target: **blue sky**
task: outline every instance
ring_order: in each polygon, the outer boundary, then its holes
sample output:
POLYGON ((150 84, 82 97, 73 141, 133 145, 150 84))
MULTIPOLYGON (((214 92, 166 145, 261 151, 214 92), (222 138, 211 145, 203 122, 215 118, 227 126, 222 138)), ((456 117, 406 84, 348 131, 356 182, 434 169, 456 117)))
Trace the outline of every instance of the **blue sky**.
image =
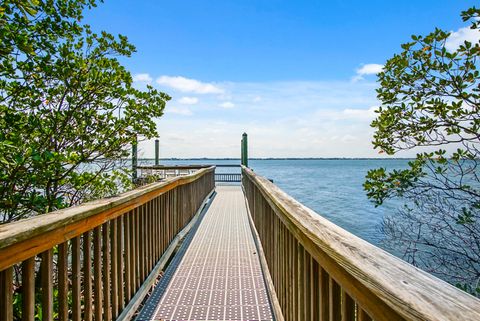
MULTIPOLYGON (((245 130, 250 136, 250 156, 255 157, 375 157, 379 154, 370 147, 372 131, 369 126, 378 102, 375 97, 375 74, 384 62, 400 49, 400 44, 409 41, 410 34, 425 34, 437 27, 454 32, 452 43, 478 36, 470 34, 459 16, 460 11, 474 5, 476 1, 279 1, 228 0, 218 1, 147 1, 107 0, 85 15, 85 20, 96 30, 106 30, 114 34, 125 34, 139 51, 131 58, 122 60, 135 77, 137 87, 149 83, 171 95, 174 99, 167 104, 164 116, 158 120, 162 157, 238 157, 241 134, 245 130)), ((153 156, 153 142, 146 142, 141 145, 143 156, 153 156)), ((405 153, 398 156, 409 156, 413 153, 405 153)))

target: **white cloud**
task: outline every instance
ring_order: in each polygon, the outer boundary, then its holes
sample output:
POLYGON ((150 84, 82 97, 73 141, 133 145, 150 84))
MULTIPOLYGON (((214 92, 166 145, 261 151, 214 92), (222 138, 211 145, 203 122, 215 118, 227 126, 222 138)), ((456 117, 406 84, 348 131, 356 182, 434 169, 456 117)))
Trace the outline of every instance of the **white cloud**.
POLYGON ((165 113, 170 114, 174 114, 186 116, 192 116, 193 114, 193 112, 188 108, 170 107, 167 106, 165 110, 165 113))
POLYGON ((367 109, 353 109, 347 108, 342 111, 343 115, 347 117, 348 118, 355 118, 361 120, 373 120, 377 115, 374 111, 378 109, 378 106, 374 106, 367 109))
MULTIPOLYGON (((185 109, 186 105, 172 104, 175 108, 167 106, 165 115, 158 122, 158 128, 162 141, 162 157, 239 157, 239 141, 243 132, 249 133, 250 153, 252 157, 381 157, 371 144, 373 131, 370 124, 375 115, 374 111, 379 104, 375 91, 377 84, 369 80, 358 82, 344 81, 295 81, 273 82, 224 82, 217 84, 225 90, 225 94, 202 96, 194 110, 185 109), (219 104, 230 103, 236 105, 227 112, 221 112, 219 104), (260 101, 253 103, 254 97, 261 97, 260 101), (228 95, 230 99, 219 98, 228 95)), ((154 155, 153 141, 145 144, 145 154, 148 158, 154 155)))
POLYGON ((226 101, 228 102, 224 102, 219 105, 220 107, 228 109, 235 107, 235 104, 231 103, 233 102, 226 101))
POLYGON ((157 84, 172 88, 178 90, 182 92, 190 92, 200 94, 220 94, 224 92, 222 88, 210 83, 204 83, 200 81, 179 76, 161 76, 156 80, 157 84))
POLYGON ((188 105, 193 105, 198 103, 199 101, 200 100, 196 97, 182 97, 177 101, 181 104, 188 105))
POLYGON ((259 102, 263 99, 259 96, 256 96, 253 98, 253 102, 259 102))
POLYGON ((356 75, 351 80, 355 82, 364 79, 364 77, 362 76, 369 75, 373 75, 377 74, 381 72, 384 66, 380 64, 365 64, 356 70, 356 75))
POLYGON ((141 73, 133 75, 133 81, 136 82, 140 82, 144 83, 149 84, 152 82, 152 77, 147 73, 141 73))
POLYGON ((470 43, 475 43, 480 41, 480 33, 478 29, 472 29, 469 27, 459 28, 457 31, 452 31, 445 44, 445 48, 450 51, 454 51, 458 49, 460 45, 467 41, 472 42, 470 43))

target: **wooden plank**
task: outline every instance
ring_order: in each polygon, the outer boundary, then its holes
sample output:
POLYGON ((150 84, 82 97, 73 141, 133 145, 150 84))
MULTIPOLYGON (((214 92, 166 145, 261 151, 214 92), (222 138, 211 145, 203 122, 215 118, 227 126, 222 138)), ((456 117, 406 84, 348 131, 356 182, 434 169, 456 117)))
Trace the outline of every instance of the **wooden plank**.
POLYGON ((329 282, 330 278, 328 274, 324 269, 319 266, 319 276, 320 288, 319 297, 320 319, 321 321, 325 321, 329 320, 330 311, 329 310, 329 304, 330 300, 329 295, 329 282))
POLYGON ((342 288, 341 295, 342 299, 341 297, 342 302, 341 307, 342 305, 342 321, 355 321, 355 317, 356 313, 355 308, 355 303, 349 295, 342 288))
POLYGON ((480 300, 473 297, 425 272, 418 269, 342 229, 296 201, 266 179, 257 175, 248 168, 242 167, 243 175, 255 185, 280 219, 315 259, 350 295, 373 319, 382 320, 400 320, 404 319, 417 320, 437 319, 441 316, 446 319, 455 319, 460 310, 465 320, 480 320, 480 300))
POLYGON ((151 271, 153 267, 153 244, 155 239, 152 230, 154 226, 152 215, 152 214, 154 210, 154 206, 155 198, 148 203, 147 222, 147 233, 148 237, 147 241, 148 257, 148 261, 147 276, 151 271))
MULTIPOLYGON (((296 282, 295 273, 289 272, 290 283, 290 287, 289 288, 290 292, 289 296, 290 308, 290 313, 289 320, 296 320, 297 317, 296 312, 296 297, 295 286, 296 282)), ((289 234, 289 256, 288 254, 289 262, 289 267, 292 269, 294 266, 295 253, 294 250, 295 242, 294 238, 292 234, 289 234)))
MULTIPOLYGON (((34 311, 35 305, 35 257, 31 257, 33 258, 28 259, 22 263, 22 321, 34 321, 35 309, 34 311)), ((65 320, 67 319, 61 319, 61 314, 59 314, 59 319, 65 320)), ((59 263, 60 266, 60 260, 59 263)))
POLYGON ((72 317, 73 321, 81 321, 81 281, 80 276, 81 278, 80 249, 80 237, 76 237, 72 239, 72 303, 73 301, 72 309, 72 317))
POLYGON ((249 200, 245 199, 250 229, 255 243, 258 255, 262 269, 262 274, 264 278, 273 313, 276 321, 284 321, 285 319, 277 294, 277 292, 273 283, 263 247, 251 213, 248 205, 248 201, 249 200))
POLYGON ((124 229, 125 215, 118 219, 117 226, 117 251, 118 251, 117 255, 118 265, 117 264, 118 271, 117 275, 118 281, 117 280, 118 288, 118 312, 115 319, 125 306, 124 301, 125 300, 124 293, 124 274, 125 272, 123 255, 124 255, 125 234, 124 229))
POLYGON ((154 224, 154 239, 155 237, 154 246, 154 264, 156 265, 160 257, 161 250, 160 247, 160 242, 161 244, 160 237, 159 215, 160 211, 160 201, 161 197, 157 197, 154 201, 155 202, 155 206, 153 214, 154 224))
POLYGON ((147 239, 145 232, 145 223, 144 219, 145 213, 145 204, 138 208, 137 219, 138 220, 136 226, 138 230, 137 234, 138 238, 138 250, 139 252, 137 256, 138 258, 138 272, 137 286, 143 283, 145 273, 146 269, 145 264, 146 259, 145 250, 145 243, 147 239))
POLYGON ((135 225, 134 223, 134 227, 133 225, 135 236, 134 248, 136 252, 134 259, 135 275, 134 292, 136 292, 141 285, 142 281, 141 278, 141 266, 140 262, 145 258, 142 258, 141 245, 143 237, 140 235, 141 217, 141 207, 136 209, 135 225))
POLYGON ((58 245, 58 317, 60 321, 67 321, 69 308, 68 303, 68 292, 69 288, 68 283, 69 283, 68 276, 68 244, 69 243, 65 242, 58 245))
POLYGON ((130 293, 129 298, 133 297, 136 290, 136 272, 138 267, 137 260, 137 248, 135 226, 138 222, 137 220, 138 208, 133 210, 131 215, 129 225, 130 223, 130 238, 131 236, 130 244, 130 248, 131 252, 130 257, 130 267, 131 271, 130 280, 130 293))
POLYGON ((310 320, 316 321, 320 321, 320 300, 319 302, 321 288, 320 277, 319 265, 311 256, 311 265, 310 269, 311 275, 311 286, 310 288, 311 292, 310 297, 311 295, 311 301, 310 320))
POLYGON ((305 313, 304 311, 305 320, 309 319, 309 318, 311 311, 311 289, 312 283, 310 278, 311 258, 311 257, 307 251, 304 251, 304 264, 303 262, 304 268, 304 307, 305 313))
POLYGON ((0 272, 0 320, 13 321, 13 267, 10 267, 0 272))
POLYGON ((93 260, 94 282, 94 295, 95 299, 94 303, 94 315, 95 321, 103 320, 102 319, 103 298, 102 293, 102 254, 101 252, 102 248, 101 227, 95 227, 93 235, 93 248, 94 256, 93 260))
POLYGON ((304 289, 305 291, 306 286, 304 282, 304 249, 302 245, 297 241, 297 270, 296 268, 298 287, 297 286, 298 306, 298 320, 306 320, 305 309, 305 300, 304 293, 305 295, 304 289))
POLYGON ((125 275, 125 298, 124 305, 127 304, 131 296, 131 249, 130 245, 131 241, 131 234, 130 227, 131 213, 124 214, 124 233, 125 249, 124 253, 125 275))
POLYGON ((329 320, 332 321, 340 321, 341 319, 341 290, 339 285, 334 279, 330 277, 329 280, 329 311, 330 315, 329 320))
POLYGON ((103 265, 102 263, 103 270, 102 274, 103 296, 103 320, 110 321, 112 317, 111 312, 111 297, 110 292, 111 288, 110 279, 110 222, 105 222, 102 227, 102 247, 103 265))
POLYGON ((118 241, 118 222, 121 218, 121 217, 111 221, 111 252, 110 250, 111 258, 110 257, 111 265, 110 275, 111 283, 111 301, 112 317, 114 320, 117 316, 119 307, 118 302, 118 279, 117 277, 120 273, 118 267, 118 257, 117 259, 118 251, 117 247, 119 246, 118 241))
POLYGON ((9 224, 0 225, 0 270, 4 269, 16 263, 38 254, 72 238, 80 235, 151 200, 156 197, 180 186, 191 183, 214 170, 214 167, 202 169, 190 175, 170 179, 164 182, 150 184, 122 194, 119 196, 86 203, 81 205, 30 218, 9 224))
POLYGON ((41 280, 42 292, 41 296, 42 320, 47 321, 53 321, 53 250, 51 249, 46 251, 41 254, 42 259, 41 264, 41 280))
POLYGON ((83 252, 84 256, 83 267, 83 274, 84 276, 83 280, 84 292, 84 321, 91 321, 93 317, 93 303, 92 296, 93 298, 92 285, 92 233, 89 231, 83 234, 83 252))

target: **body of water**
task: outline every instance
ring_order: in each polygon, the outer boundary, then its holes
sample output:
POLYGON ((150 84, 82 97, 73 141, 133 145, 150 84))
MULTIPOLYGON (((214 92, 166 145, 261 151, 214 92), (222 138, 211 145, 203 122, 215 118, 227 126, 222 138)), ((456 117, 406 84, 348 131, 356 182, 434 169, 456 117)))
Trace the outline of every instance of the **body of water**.
MULTIPOLYGON (((356 235, 382 248, 381 242, 384 237, 379 229, 382 219, 386 215, 395 214, 397 208, 404 203, 400 200, 388 200, 384 205, 377 207, 368 199, 362 185, 368 170, 381 167, 389 169, 400 169, 408 167, 408 160, 382 160, 378 159, 372 160, 365 160, 343 159, 337 160, 316 159, 312 160, 249 160, 249 166, 256 172, 261 175, 274 180, 274 183, 294 198, 327 219, 356 235)), ((240 160, 162 160, 160 164, 167 165, 194 164, 238 164, 240 160)), ((151 162, 142 162, 146 164, 151 162)))

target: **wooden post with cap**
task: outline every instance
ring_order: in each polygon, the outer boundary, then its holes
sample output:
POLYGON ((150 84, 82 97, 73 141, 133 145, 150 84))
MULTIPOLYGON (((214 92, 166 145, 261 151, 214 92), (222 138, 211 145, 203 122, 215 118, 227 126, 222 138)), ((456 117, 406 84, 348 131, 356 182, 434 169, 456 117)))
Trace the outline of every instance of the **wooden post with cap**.
POLYGON ((247 167, 248 167, 248 140, 246 132, 245 134, 244 132, 242 136, 241 159, 241 164, 247 167))
POLYGON ((156 139, 155 142, 155 165, 158 166, 159 164, 159 139, 156 139))

